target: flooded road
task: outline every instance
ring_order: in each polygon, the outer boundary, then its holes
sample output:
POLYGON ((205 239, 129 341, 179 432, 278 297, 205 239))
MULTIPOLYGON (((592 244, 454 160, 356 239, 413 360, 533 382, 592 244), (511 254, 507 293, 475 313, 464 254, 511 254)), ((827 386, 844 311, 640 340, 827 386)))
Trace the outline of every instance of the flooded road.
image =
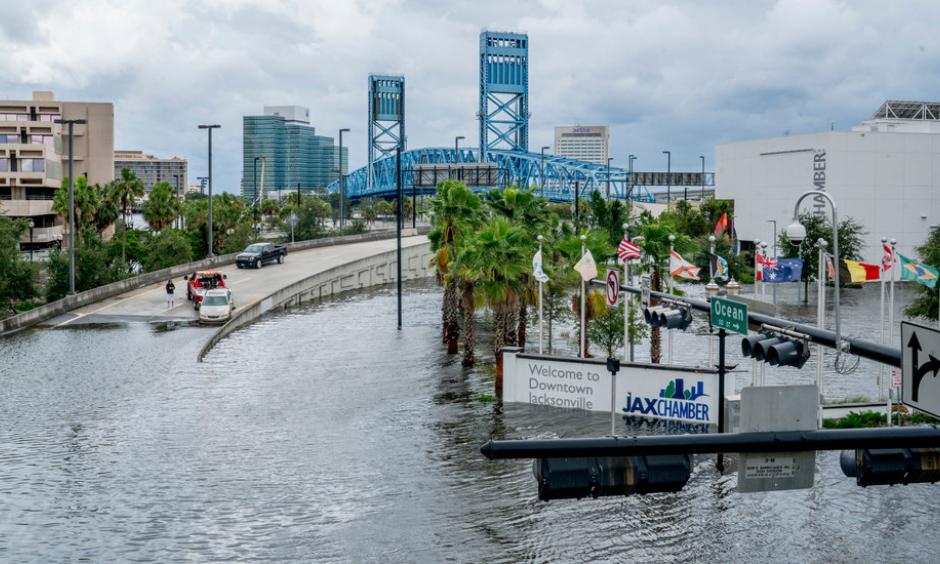
MULTIPOLYGON (((689 484, 678 494, 539 503, 529 461, 488 462, 478 453, 479 445, 491 438, 600 436, 609 433, 609 416, 487 401, 492 388, 490 340, 485 317, 478 337, 480 368, 466 370, 440 346, 440 291, 429 284, 411 285, 404 299, 404 330, 395 331, 395 295, 384 288, 269 317, 221 342, 200 365, 194 359, 208 333, 199 327, 162 328, 140 323, 28 332, 0 342, 0 562, 118 561, 463 562, 856 562, 929 562, 940 535, 935 524, 940 490, 931 485, 859 488, 839 470, 836 452, 819 455, 813 490, 738 495, 734 475, 719 476, 710 460, 699 458, 689 484)), ((871 371, 832 378, 826 393, 837 397, 873 387, 871 371)), ((622 433, 685 432, 683 425, 623 420, 622 433)), ((702 337, 680 336, 677 359, 698 361, 707 348, 702 337)), ((815 372, 807 368, 768 374, 768 380, 811 381, 815 372)))

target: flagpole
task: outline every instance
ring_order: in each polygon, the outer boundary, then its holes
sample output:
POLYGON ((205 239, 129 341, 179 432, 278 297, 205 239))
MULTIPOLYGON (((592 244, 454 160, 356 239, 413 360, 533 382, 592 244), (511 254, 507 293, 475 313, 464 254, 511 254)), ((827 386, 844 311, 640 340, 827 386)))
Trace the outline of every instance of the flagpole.
MULTIPOLYGON (((817 322, 817 327, 821 330, 825 330, 825 298, 826 278, 825 257, 827 242, 821 238, 817 240, 818 254, 818 269, 817 322)), ((824 349, 821 344, 817 344, 816 349, 817 362, 816 367, 816 378, 817 392, 821 398, 823 394, 824 372, 824 349)), ((822 401, 819 401, 817 412, 817 428, 822 428, 823 420, 823 412, 822 401)))
MULTIPOLYGON (((580 344, 579 357, 586 358, 585 344, 586 326, 586 308, 585 283, 582 276, 581 285, 580 310, 581 321, 580 326, 580 344)), ((582 247, 582 259, 586 251, 586 235, 581 235, 582 247)))
MULTIPOLYGON (((632 308, 632 296, 622 292, 622 298, 624 301, 624 330, 623 357, 625 361, 633 361, 632 356, 628 356, 628 348, 630 347, 629 338, 629 328, 630 312, 632 308)), ((624 284, 628 286, 632 285, 632 281, 630 275, 630 269, 629 260, 624 260, 624 284)), ((629 240, 628 224, 624 223, 622 226, 624 234, 624 239, 629 240)))
MULTIPOLYGON (((888 343, 892 343, 894 339, 894 299, 895 295, 894 288, 894 284, 897 268, 894 268, 897 262, 895 249, 896 245, 896 239, 890 239, 890 245, 892 257, 891 260, 892 265, 891 272, 891 276, 889 280, 889 299, 888 318, 889 322, 888 335, 888 343)), ((887 400, 888 410, 887 425, 891 427, 892 399, 891 395, 893 387, 894 373, 896 369, 892 368, 890 380, 888 384, 888 395, 887 400)))
MULTIPOLYGON (((543 282, 539 279, 539 294, 538 298, 539 308, 539 354, 543 355, 543 282)), ((542 255, 541 255, 544 238, 542 235, 538 235, 537 239, 539 243, 539 251, 540 263, 542 255)))
MULTIPOLYGON (((885 275, 887 272, 885 268, 884 256, 881 262, 880 291, 880 333, 881 343, 885 344, 885 275)), ((885 373, 884 364, 880 363, 879 382, 879 393, 885 393, 885 397, 890 394, 890 387, 885 379, 885 373)), ((882 237, 881 240, 883 247, 883 254, 887 241, 887 237, 882 237)), ((886 415, 890 420, 890 409, 886 415)))
MULTIPOLYGON (((673 362, 673 329, 667 329, 667 340, 668 344, 667 363, 670 366, 673 362)), ((670 242, 670 262, 674 251, 674 242, 676 238, 675 235, 670 234, 668 238, 670 242)), ((671 269, 668 278, 668 287, 671 288, 673 283, 671 269)))
POLYGON ((757 277, 760 271, 762 275, 762 268, 760 268, 761 263, 760 258, 760 241, 756 240, 754 243, 754 291, 755 297, 759 295, 760 285, 761 278, 757 277))

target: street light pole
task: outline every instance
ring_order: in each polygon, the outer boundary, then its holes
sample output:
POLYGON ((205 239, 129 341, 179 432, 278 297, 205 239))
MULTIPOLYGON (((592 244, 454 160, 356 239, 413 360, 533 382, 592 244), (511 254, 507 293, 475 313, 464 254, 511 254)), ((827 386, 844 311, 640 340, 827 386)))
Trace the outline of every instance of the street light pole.
MULTIPOLYGON (((771 219, 766 221, 773 223, 773 257, 775 261, 777 258, 777 223, 775 219, 771 219)), ((772 293, 773 297, 773 304, 777 304, 777 286, 778 285, 774 284, 772 293)), ((823 273, 820 271, 820 275, 823 273)))
MULTIPOLYGON (((181 201, 180 184, 179 180, 180 176, 179 174, 173 174, 175 179, 177 200, 179 204, 181 201)), ((182 215, 178 212, 182 209, 178 205, 177 224, 177 228, 182 230, 182 215)))
POLYGON ((540 173, 540 195, 544 198, 544 178, 545 168, 544 170, 545 151, 551 148, 547 146, 541 146, 540 173))
POLYGON ((667 207, 671 206, 671 151, 665 150, 661 152, 667 155, 667 207))
POLYGON ((211 258, 214 256, 213 251, 213 222, 212 199, 212 130, 221 126, 216 123, 211 125, 198 125, 198 129, 204 129, 208 130, 208 174, 207 178, 208 182, 208 209, 207 230, 208 252, 207 257, 211 258))
POLYGON ((339 204, 340 226, 340 235, 342 235, 344 225, 345 207, 345 180, 343 172, 343 133, 351 130, 347 128, 339 129, 339 153, 338 157, 339 163, 338 169, 339 181, 339 204))
POLYGON ((609 202, 610 198, 610 189, 611 185, 610 174, 610 164, 614 157, 607 157, 607 168, 606 191, 606 198, 609 202))
POLYGON ((701 181, 701 199, 703 203, 705 199, 705 159, 704 155, 700 155, 701 162, 702 166, 701 181))
POLYGON ((459 141, 465 139, 465 137, 463 136, 456 136, 455 139, 455 163, 457 163, 461 162, 461 158, 459 150, 459 141))
MULTIPOLYGON (((257 170, 257 166, 258 160, 263 157, 258 156, 253 157, 253 184, 254 188, 253 193, 253 213, 252 215, 255 222, 257 221, 257 211, 259 198, 258 185, 257 170)), ((253 229, 255 229, 257 225, 252 225, 253 229)))
POLYGON ((30 242, 30 262, 33 263, 33 231, 35 224, 34 220, 30 217, 28 225, 29 226, 30 242))
POLYGON ((75 119, 69 120, 57 119, 55 123, 68 125, 68 168, 69 190, 69 295, 75 295, 75 216, 74 193, 73 162, 73 143, 74 125, 88 123, 83 119, 75 119))
POLYGON ((628 157, 628 166, 630 177, 630 184, 629 199, 633 199, 633 192, 635 185, 634 172, 633 161, 637 159, 636 155, 630 154, 628 157))

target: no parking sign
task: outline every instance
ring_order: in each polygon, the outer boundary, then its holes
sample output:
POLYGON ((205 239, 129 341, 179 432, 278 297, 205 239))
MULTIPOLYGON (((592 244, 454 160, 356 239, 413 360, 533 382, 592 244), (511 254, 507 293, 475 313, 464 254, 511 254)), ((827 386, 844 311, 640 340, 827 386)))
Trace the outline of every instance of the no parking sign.
POLYGON ((606 294, 608 305, 613 306, 619 305, 620 289, 620 284, 619 275, 617 270, 609 270, 607 275, 606 294))

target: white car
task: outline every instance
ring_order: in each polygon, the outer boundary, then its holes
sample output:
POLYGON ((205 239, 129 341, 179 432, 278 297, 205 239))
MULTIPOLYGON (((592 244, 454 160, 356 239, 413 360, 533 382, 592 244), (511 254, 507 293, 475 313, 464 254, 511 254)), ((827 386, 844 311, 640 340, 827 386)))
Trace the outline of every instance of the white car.
POLYGON ((235 308, 231 290, 227 288, 217 288, 206 291, 201 302, 199 309, 199 321, 205 323, 225 323, 230 319, 231 313, 235 308))

